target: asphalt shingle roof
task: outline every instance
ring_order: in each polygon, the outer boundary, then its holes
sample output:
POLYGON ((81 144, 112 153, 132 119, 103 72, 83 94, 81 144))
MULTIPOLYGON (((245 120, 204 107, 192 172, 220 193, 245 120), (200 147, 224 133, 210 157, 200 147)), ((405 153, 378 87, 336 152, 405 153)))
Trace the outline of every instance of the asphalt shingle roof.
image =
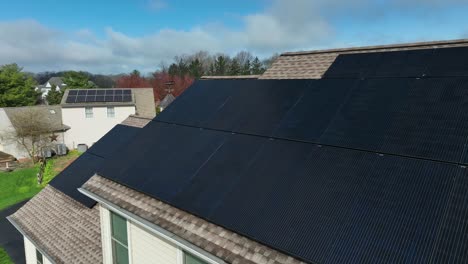
POLYGON ((337 49, 320 50, 297 52, 288 52, 281 54, 278 58, 266 72, 258 78, 260 79, 317 79, 322 78, 323 75, 333 63, 338 55, 343 54, 378 52, 421 49, 434 48, 463 47, 468 46, 468 39, 462 39, 460 40, 423 42, 410 43, 390 45, 373 46, 337 49))

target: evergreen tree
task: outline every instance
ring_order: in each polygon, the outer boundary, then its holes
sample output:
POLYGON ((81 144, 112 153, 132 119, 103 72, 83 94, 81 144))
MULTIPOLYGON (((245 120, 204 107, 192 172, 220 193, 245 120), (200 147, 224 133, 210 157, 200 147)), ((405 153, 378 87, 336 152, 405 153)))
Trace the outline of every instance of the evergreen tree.
POLYGON ((255 57, 254 61, 252 62, 251 69, 251 74, 257 75, 262 74, 265 70, 262 65, 261 61, 257 58, 259 57, 255 57))
POLYGON ((56 105, 61 103, 62 95, 63 97, 63 92, 54 85, 53 85, 51 89, 48 93, 46 97, 46 100, 49 105, 56 105))
POLYGON ((39 93, 35 91, 35 82, 33 78, 29 76, 22 72, 22 68, 15 64, 8 64, 0 67, 0 107, 6 107, 25 106, 34 105, 38 99, 39 93))
POLYGON ((214 63, 211 63, 210 66, 209 70, 209 74, 212 76, 216 74, 214 63))
POLYGON ((190 75, 195 78, 198 79, 204 74, 203 67, 203 66, 198 58, 190 62, 189 69, 190 75))
POLYGON ((234 58, 231 63, 229 69, 229 75, 235 76, 240 75, 242 71, 241 72, 241 67, 237 59, 234 58))
POLYGON ((227 60, 225 56, 221 55, 220 56, 219 55, 215 61, 215 65, 214 66, 215 70, 215 74, 218 75, 225 75, 227 71, 227 60))
POLYGON ((65 72, 62 78, 63 82, 68 86, 66 87, 70 89, 79 88, 95 88, 96 86, 94 83, 89 81, 89 77, 87 73, 83 72, 71 71, 67 71, 69 72, 65 72))
POLYGON ((173 63, 169 66, 168 72, 170 76, 177 76, 179 71, 178 68, 177 64, 173 63))
POLYGON ((244 65, 242 67, 242 71, 241 69, 242 75, 250 75, 251 73, 251 65, 250 60, 247 59, 244 65))

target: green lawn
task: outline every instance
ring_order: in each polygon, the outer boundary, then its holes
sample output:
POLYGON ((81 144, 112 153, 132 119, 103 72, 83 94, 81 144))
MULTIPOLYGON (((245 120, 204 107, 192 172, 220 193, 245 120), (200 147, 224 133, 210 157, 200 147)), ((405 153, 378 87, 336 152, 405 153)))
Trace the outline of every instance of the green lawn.
POLYGON ((0 264, 13 264, 12 260, 10 258, 4 249, 0 248, 0 264))
POLYGON ((55 176, 79 156, 78 151, 72 151, 66 156, 53 158, 48 161, 44 175, 43 184, 39 185, 37 183, 38 165, 27 168, 21 168, 11 172, 0 172, 0 210, 25 200, 32 197, 36 194, 50 182, 55 176))

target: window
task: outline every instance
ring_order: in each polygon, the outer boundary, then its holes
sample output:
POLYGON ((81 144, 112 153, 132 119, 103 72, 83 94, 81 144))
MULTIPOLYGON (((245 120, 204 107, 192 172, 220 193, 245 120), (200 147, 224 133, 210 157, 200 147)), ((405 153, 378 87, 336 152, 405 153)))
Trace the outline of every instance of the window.
POLYGON ((114 118, 115 116, 115 111, 114 107, 107 107, 107 117, 110 118, 114 118))
POLYGON ((91 107, 86 107, 85 110, 85 114, 86 118, 93 118, 93 108, 91 107))
POLYGON ((185 252, 184 253, 184 264, 206 264, 208 263, 196 257, 185 252))
POLYGON ((126 219, 114 213, 111 213, 111 234, 112 246, 113 264, 128 264, 129 262, 128 250, 127 229, 127 223, 126 219))
POLYGON ((43 256, 36 248, 36 254, 37 264, 43 264, 43 256))

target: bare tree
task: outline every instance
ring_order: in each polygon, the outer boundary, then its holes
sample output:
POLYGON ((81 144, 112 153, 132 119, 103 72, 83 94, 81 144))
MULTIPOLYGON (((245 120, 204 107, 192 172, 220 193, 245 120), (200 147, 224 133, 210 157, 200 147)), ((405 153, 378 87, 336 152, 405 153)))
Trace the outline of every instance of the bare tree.
POLYGON ((244 65, 248 62, 252 62, 254 58, 254 57, 250 52, 246 51, 239 51, 234 57, 240 65, 244 65))
POLYGON ((25 108, 20 111, 16 111, 10 115, 10 121, 12 122, 14 129, 10 130, 6 136, 23 148, 34 163, 36 163, 44 150, 52 147, 53 143, 51 142, 53 137, 53 128, 51 128, 46 116, 44 116, 42 112, 29 108, 25 108))

